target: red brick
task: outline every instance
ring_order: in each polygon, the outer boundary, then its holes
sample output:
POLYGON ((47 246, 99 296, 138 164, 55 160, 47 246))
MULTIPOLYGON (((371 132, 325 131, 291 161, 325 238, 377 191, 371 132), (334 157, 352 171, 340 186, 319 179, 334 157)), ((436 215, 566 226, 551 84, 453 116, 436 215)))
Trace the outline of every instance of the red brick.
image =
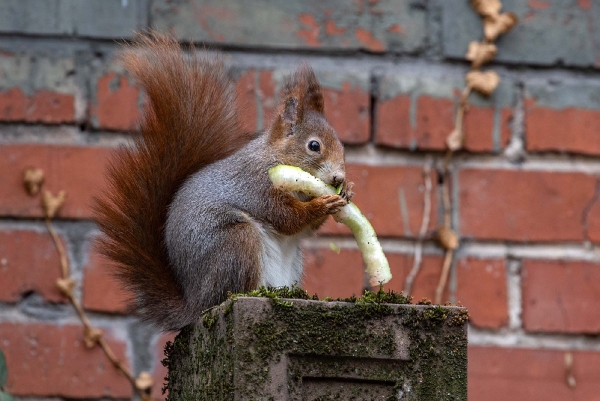
POLYGON ((245 130, 251 132, 268 128, 274 117, 276 112, 277 102, 277 90, 275 81, 270 70, 257 70, 251 69, 241 75, 236 82, 236 90, 238 95, 237 104, 240 114, 241 121, 245 130))
POLYGON ((499 328, 507 325, 508 319, 507 285, 505 263, 503 259, 481 259, 467 258, 458 260, 456 300, 469 309, 470 323, 475 326, 486 328, 499 328))
POLYGON ((342 250, 339 254, 329 249, 310 249, 304 249, 304 273, 303 288, 307 290, 310 295, 316 293, 320 298, 330 297, 334 298, 341 297, 348 297, 354 294, 358 296, 363 293, 364 285, 364 270, 361 256, 359 251, 355 250, 342 250))
POLYGON ((587 205, 593 196, 596 183, 595 177, 585 174, 556 172, 466 169, 459 172, 459 189, 460 229, 463 236, 485 239, 501 239, 519 241, 566 241, 571 240, 580 241, 584 239, 581 221, 587 205))
MULTIPOLYGON (((435 255, 423 255, 422 264, 419 272, 414 279, 410 295, 412 296, 415 303, 425 298, 433 302, 435 298, 435 294, 439 281, 442 269, 443 261, 443 256, 435 255)), ((392 278, 389 283, 384 286, 385 289, 391 289, 399 293, 404 290, 406 279, 412 269, 414 261, 414 254, 404 254, 386 253, 392 274, 392 278)), ((447 286, 442 298, 442 303, 449 301, 449 292, 447 286)))
POLYGON ((97 80, 95 97, 90 105, 90 112, 93 126, 97 128, 126 131, 134 130, 141 115, 140 106, 140 90, 134 85, 130 81, 125 75, 119 74, 113 71, 102 76, 97 80))
MULTIPOLYGON (((490 107, 480 107, 469 104, 469 109, 464 118, 463 122, 463 126, 465 138, 464 143, 465 149, 475 152, 482 152, 494 149, 493 137, 492 133, 494 129, 494 109, 490 107)), ((500 111, 500 147, 504 148, 508 145, 511 135, 510 125, 513 118, 513 111, 509 108, 502 108, 500 111)))
POLYGON ((411 100, 409 95, 399 95, 386 100, 380 100, 377 105, 376 112, 376 130, 375 143, 382 145, 396 147, 410 147, 412 139, 412 129, 410 119, 411 100))
POLYGON ((73 95, 55 92, 48 90, 39 90, 31 95, 27 95, 19 88, 12 88, 8 90, 0 93, 0 121, 14 122, 44 123, 48 124, 71 123, 75 121, 75 100, 73 95))
POLYGON ((527 150, 532 152, 543 151, 560 151, 599 155, 600 151, 600 137, 597 129, 600 125, 600 110, 594 110, 571 107, 559 109, 537 106, 535 100, 529 98, 525 100, 526 112, 525 128, 527 135, 527 150))
MULTIPOLYGON (((436 150, 446 150, 446 138, 454 128, 454 124, 457 100, 453 98, 438 98, 420 94, 416 102, 416 127, 411 127, 411 100, 410 95, 399 95, 379 102, 377 108, 376 144, 400 148, 436 150)), ((465 149, 471 151, 490 151, 494 149, 493 133, 494 129, 494 117, 495 111, 493 107, 480 107, 471 105, 464 118, 465 149)), ((510 137, 509 124, 512 118, 512 111, 508 109, 501 109, 500 144, 503 148, 508 142, 510 137)))
POLYGON ((536 400, 553 401, 576 400, 598 400, 600 392, 600 382, 598 378, 598 366, 600 366, 600 352, 573 352, 574 361, 573 368, 573 374, 576 380, 576 385, 573 389, 567 385, 565 377, 565 352, 561 351, 541 349, 517 349, 470 346, 468 357, 468 387, 469 401, 531 401, 536 400))
MULTIPOLYGON (((116 370, 99 348, 87 349, 83 341, 82 327, 73 325, 58 326, 38 323, 1 323, 0 328, 0 344, 6 355, 9 375, 6 387, 9 393, 18 396, 32 396, 78 398, 96 398, 100 397, 117 398, 130 398, 131 388, 128 380, 116 370)), ((108 342, 118 357, 125 361, 125 344, 108 337, 108 342)))
MULTIPOLYGON (((347 176, 349 180, 355 183, 355 197, 352 199, 371 222, 378 235, 383 236, 402 236, 407 237, 414 236, 418 233, 422 221, 424 189, 423 171, 421 167, 347 165, 347 176), (400 200, 401 192, 405 199, 408 221, 406 231, 400 200)), ((321 233, 332 234, 350 234, 349 230, 344 226, 329 219, 322 229, 321 233)), ((436 226, 436 180, 432 175, 433 184, 432 203, 429 230, 433 230, 436 226)))
POLYGON ((440 149, 446 149, 445 141, 447 137, 454 128, 454 115, 455 99, 434 98, 430 96, 422 95, 417 99, 416 120, 416 130, 412 139, 417 140, 417 148, 440 149))
POLYGON ((162 335, 158 340, 155 349, 154 361, 153 378, 154 382, 152 390, 152 397, 155 399, 165 399, 168 395, 167 391, 163 396, 162 389, 166 381, 166 378, 168 374, 168 369, 162 365, 161 361, 165 358, 164 351, 165 346, 168 341, 174 342, 175 334, 173 333, 162 335))
POLYGON ((109 261, 97 252, 92 251, 89 256, 89 260, 84 268, 83 291, 83 305, 85 309, 102 312, 119 313, 125 313, 127 310, 127 302, 128 297, 127 293, 121 286, 115 277, 111 275, 109 261))
POLYGON ((56 281, 61 275, 59 255, 49 234, 30 231, 12 230, 0 232, 0 301, 11 302, 17 302, 25 293, 34 292, 50 302, 65 302, 65 299, 56 288, 56 281))
POLYGON ((562 261, 524 260, 522 268, 523 325, 527 331, 538 332, 585 333, 600 333, 600 321, 597 314, 600 309, 600 264, 581 261, 562 261))
POLYGON ((104 174, 105 166, 111 150, 107 148, 91 147, 33 145, 0 145, 0 185, 3 189, 3 195, 0 199, 0 215, 22 217, 39 217, 43 215, 40 205, 40 196, 32 197, 27 194, 23 185, 23 171, 29 167, 41 168, 46 176, 43 190, 49 190, 55 194, 62 190, 67 191, 67 199, 58 216, 68 218, 91 218, 91 210, 90 206, 92 198, 104 185, 104 174))
POLYGON ((336 131, 340 139, 347 144, 362 144, 369 141, 370 133, 370 120, 369 116, 370 100, 370 94, 359 87, 355 86, 348 82, 344 82, 341 89, 335 89, 327 87, 323 88, 325 107, 325 114, 328 121, 336 131))

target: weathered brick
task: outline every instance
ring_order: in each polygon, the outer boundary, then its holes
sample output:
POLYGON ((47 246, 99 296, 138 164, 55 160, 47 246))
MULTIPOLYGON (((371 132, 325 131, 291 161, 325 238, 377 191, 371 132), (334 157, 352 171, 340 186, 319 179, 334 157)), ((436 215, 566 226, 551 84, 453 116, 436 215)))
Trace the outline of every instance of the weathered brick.
MULTIPOLYGON (((351 181, 355 183, 355 197, 352 199, 371 222, 378 235, 387 236, 413 237, 417 235, 422 221, 424 189, 423 169, 419 167, 395 166, 373 166, 353 164, 348 164, 346 176, 351 181)), ((345 226, 329 219, 320 231, 326 234, 351 234, 345 226)), ((433 177, 432 203, 429 230, 433 230, 436 226, 436 181, 433 177)))
POLYGON ((592 176, 580 173, 551 172, 543 171, 488 170, 466 169, 459 172, 459 196, 460 230, 463 236, 484 239, 495 239, 521 241, 580 241, 584 239, 584 230, 582 226, 582 220, 588 204, 595 194, 596 179, 592 176))
MULTIPOLYGON (((8 381, 6 387, 9 393, 18 396, 32 396, 78 398, 130 398, 131 388, 128 380, 117 371, 99 348, 87 349, 83 340, 83 331, 81 326, 69 325, 58 326, 40 323, 0 323, 0 344, 6 356, 9 369, 8 381)), ((106 340, 119 358, 125 360, 125 344, 108 336, 106 340)))
POLYGON ((600 322, 597 317, 600 306, 600 300, 598 296, 600 289, 600 264, 588 262, 577 261, 524 260, 522 266, 522 274, 523 324, 526 331, 539 332, 585 333, 600 333, 600 322))
POLYGON ((93 147, 30 145, 0 145, 0 185, 3 189, 3 195, 0 199, 0 215, 4 216, 25 217, 43 217, 39 196, 31 197, 26 193, 23 183, 23 173, 26 168, 33 167, 41 168, 45 175, 45 183, 42 190, 49 190, 54 194, 63 189, 67 192, 67 199, 57 216, 67 218, 88 218, 92 216, 90 207, 93 195, 99 193, 104 184, 104 169, 111 150, 109 148, 93 147))
POLYGON ((543 82, 543 83, 528 85, 525 98, 526 114, 525 122, 527 143, 527 150, 532 152, 541 151, 560 151, 600 155, 600 137, 597 130, 600 125, 600 99, 598 95, 600 87, 588 84, 576 84, 543 82))
POLYGON ((76 0, 58 0, 43 2, 11 0, 5 0, 0 5, 0 33, 18 33, 40 35, 73 35, 89 37, 114 38, 121 38, 132 37, 136 31, 144 30, 148 25, 147 0, 90 0, 83 2, 76 0))
POLYGON ((49 234, 26 230, 2 230, 0 234, 0 301, 9 302, 14 302, 30 292, 34 292, 50 302, 65 302, 66 300, 60 293, 56 287, 56 281, 61 275, 59 255, 49 234))
POLYGON ((468 353, 468 388, 469 400, 478 401, 527 401, 538 400, 553 401, 576 400, 596 400, 600 391, 600 383, 597 379, 598 372, 597 368, 600 364, 600 353, 587 351, 573 351, 573 375, 576 381, 576 386, 572 388, 566 383, 565 358, 565 351, 542 349, 524 349, 474 346, 470 346, 468 353))
POLYGON ((320 298, 330 297, 334 298, 343 297, 348 297, 354 294, 358 296, 363 293, 364 285, 364 270, 361 256, 359 251, 342 249, 339 254, 329 249, 319 249, 309 248, 303 250, 304 264, 304 274, 303 287, 311 295, 316 293, 320 298))
MULTIPOLYGON (((423 74, 416 76, 391 72, 384 75, 379 82, 378 97, 376 112, 375 142, 380 145, 400 148, 432 150, 446 150, 445 140, 454 128, 455 115, 464 81, 460 76, 428 76, 423 74)), ((465 149, 472 151, 500 151, 507 143, 510 138, 510 124, 513 114, 512 109, 516 100, 515 86, 510 80, 503 80, 496 91, 487 99, 476 94, 471 94, 469 111, 465 115, 463 124, 465 136, 465 149)))
POLYGON ((84 267, 83 292, 83 306, 85 309, 102 312, 119 313, 124 313, 128 310, 126 302, 128 298, 126 291, 122 289, 121 285, 111 273, 109 269, 109 261, 95 251, 91 251, 88 257, 88 261, 84 267))
POLYGON ((503 259, 485 259, 465 258, 457 261, 457 277, 456 300, 469 309, 470 322, 473 326, 488 328, 499 328, 507 325, 508 319, 507 285, 505 263, 503 259))
MULTIPOLYGON (((512 63, 522 63, 536 65, 545 65, 562 64, 570 66, 591 67, 600 68, 600 49, 596 44, 600 42, 600 32, 594 28, 600 24, 600 7, 588 0, 575 1, 565 0, 524 1, 518 0, 502 0, 503 10, 513 12, 520 18, 518 24, 509 32, 497 41, 498 47, 497 60, 512 63)), ((453 58, 464 58, 469 42, 482 38, 482 22, 468 2, 454 2, 442 1, 443 13, 443 50, 445 56, 453 58)))
POLYGON ((91 127, 102 129, 124 131, 136 130, 138 121, 141 115, 141 109, 143 102, 142 92, 123 68, 116 60, 111 60, 93 72, 91 79, 91 101, 89 107, 91 127))
POLYGON ((48 124, 71 123, 82 120, 83 112, 77 109, 77 104, 83 103, 83 91, 77 85, 75 78, 75 63, 73 57, 66 55, 59 55, 15 53, 0 50, 0 121, 13 122, 44 123, 48 124))
POLYGON ((153 1, 151 16, 153 28, 174 33, 179 39, 213 43, 220 43, 243 46, 258 46, 282 48, 363 49, 374 52, 417 52, 424 48, 427 40, 426 11, 422 6, 408 0, 356 1, 334 0, 295 2, 276 0, 262 0, 251 5, 238 1, 225 3, 217 0, 182 0, 175 2, 167 0, 153 1))
POLYGON ((173 342, 175 338, 175 334, 171 333, 169 334, 165 334, 160 337, 157 342, 154 350, 153 377, 152 397, 155 399, 165 399, 168 395, 168 390, 163 396, 162 389, 166 381, 168 373, 168 369, 162 365, 161 361, 165 358, 164 351, 166 343, 169 341, 173 342))
MULTIPOLYGON (((370 102, 369 83, 369 76, 366 72, 315 70, 323 89, 326 118, 344 143, 351 144, 360 144, 368 142, 370 135, 369 107, 370 102)), ((270 70, 251 69, 245 70, 234 69, 233 73, 238 94, 238 104, 242 121, 246 129, 250 131, 261 130, 267 128, 274 118, 281 101, 280 92, 283 87, 284 79, 291 71, 282 69, 270 70)))

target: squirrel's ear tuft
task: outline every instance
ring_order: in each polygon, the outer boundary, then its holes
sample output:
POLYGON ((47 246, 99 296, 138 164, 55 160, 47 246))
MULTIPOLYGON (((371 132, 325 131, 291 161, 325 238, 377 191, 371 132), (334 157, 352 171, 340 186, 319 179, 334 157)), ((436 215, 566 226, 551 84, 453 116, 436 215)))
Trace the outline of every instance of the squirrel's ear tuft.
POLYGON ((282 95, 283 103, 281 104, 279 113, 271 129, 275 132, 284 132, 289 135, 293 126, 303 122, 305 111, 308 110, 322 114, 324 113, 324 101, 322 91, 319 83, 312 69, 306 64, 302 64, 300 68, 293 74, 286 77, 282 95))
POLYGON ((324 101, 321 87, 317 79, 313 70, 306 64, 302 64, 299 70, 296 74, 299 75, 302 82, 303 89, 303 94, 302 98, 305 108, 321 114, 324 114, 324 101))

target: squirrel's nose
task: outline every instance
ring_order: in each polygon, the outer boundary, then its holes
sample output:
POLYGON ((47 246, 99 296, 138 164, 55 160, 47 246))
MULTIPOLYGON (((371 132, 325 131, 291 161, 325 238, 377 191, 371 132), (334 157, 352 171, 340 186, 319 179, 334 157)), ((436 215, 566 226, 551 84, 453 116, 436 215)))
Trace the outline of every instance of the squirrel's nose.
POLYGON ((344 182, 345 179, 345 175, 342 173, 338 173, 333 176, 332 183, 333 186, 336 187, 343 182, 344 182))

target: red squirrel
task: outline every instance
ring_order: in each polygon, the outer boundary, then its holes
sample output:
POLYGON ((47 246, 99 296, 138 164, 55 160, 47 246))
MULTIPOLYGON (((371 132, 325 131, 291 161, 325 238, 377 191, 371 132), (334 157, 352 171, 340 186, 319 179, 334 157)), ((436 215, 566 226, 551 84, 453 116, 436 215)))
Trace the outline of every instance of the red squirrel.
POLYGON ((108 188, 95 202, 95 217, 103 234, 99 240, 99 250, 113 262, 115 274, 132 294, 131 305, 144 320, 153 322, 164 330, 177 330, 197 320, 204 310, 225 301, 228 292, 239 293, 265 286, 289 286, 300 281, 302 273, 300 240, 312 234, 331 215, 344 206, 352 195, 352 184, 346 181, 344 149, 335 132, 324 117, 324 101, 321 89, 313 71, 304 65, 286 79, 278 112, 268 129, 252 134, 245 133, 238 122, 234 89, 223 62, 219 57, 201 52, 185 53, 174 39, 158 34, 143 35, 121 53, 120 60, 147 94, 147 102, 140 124, 140 133, 132 146, 118 149, 107 172, 108 188), (278 164, 297 166, 334 186, 343 184, 342 195, 328 195, 311 199, 299 193, 288 193, 273 187, 266 172, 278 164))

